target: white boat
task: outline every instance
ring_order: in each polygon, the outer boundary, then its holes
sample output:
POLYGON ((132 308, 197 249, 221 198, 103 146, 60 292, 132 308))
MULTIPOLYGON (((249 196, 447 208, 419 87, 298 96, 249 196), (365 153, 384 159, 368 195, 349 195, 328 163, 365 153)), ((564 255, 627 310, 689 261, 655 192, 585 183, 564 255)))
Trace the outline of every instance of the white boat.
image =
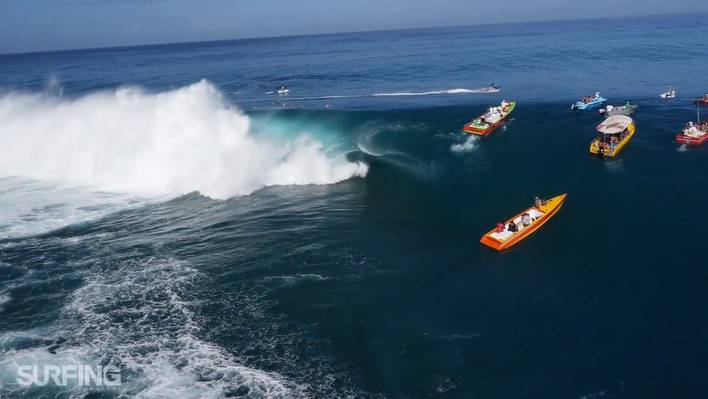
POLYGON ((662 98, 668 99, 675 98, 676 96, 676 90, 671 88, 665 92, 660 94, 661 99, 662 98))

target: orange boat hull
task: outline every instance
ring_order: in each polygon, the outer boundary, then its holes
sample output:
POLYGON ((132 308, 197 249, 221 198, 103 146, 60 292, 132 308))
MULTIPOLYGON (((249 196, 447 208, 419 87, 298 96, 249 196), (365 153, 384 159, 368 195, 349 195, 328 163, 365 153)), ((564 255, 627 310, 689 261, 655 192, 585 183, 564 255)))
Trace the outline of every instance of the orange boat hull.
POLYGON ((508 105, 508 111, 500 119, 500 120, 484 129, 475 126, 473 121, 464 125, 462 130, 467 133, 470 133, 482 136, 487 136, 495 130, 500 126, 503 125, 509 116, 514 110, 516 106, 516 101, 511 101, 508 105))
MULTIPOLYGON (((531 223, 532 224, 515 233, 507 239, 502 240, 492 237, 496 230, 491 230, 481 238, 480 242, 485 245, 498 251, 502 251, 515 245, 529 236, 538 230, 560 210, 565 201, 567 194, 562 194, 547 201, 547 203, 539 209, 543 214, 531 223)), ((506 226, 512 221, 521 217, 524 213, 528 213, 537 208, 533 207, 506 221, 504 225, 506 226)))
POLYGON ((501 119, 496 123, 490 126, 485 129, 480 129, 475 127, 471 123, 464 125, 463 130, 465 132, 485 136, 489 135, 491 133, 504 123, 506 117, 501 119))

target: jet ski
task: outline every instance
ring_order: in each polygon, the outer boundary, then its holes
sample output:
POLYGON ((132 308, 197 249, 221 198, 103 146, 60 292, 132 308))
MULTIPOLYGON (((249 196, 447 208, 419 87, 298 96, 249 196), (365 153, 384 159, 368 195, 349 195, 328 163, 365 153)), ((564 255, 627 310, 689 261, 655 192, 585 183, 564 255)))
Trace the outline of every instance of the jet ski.
POLYGON ((279 95, 288 95, 289 93, 289 89, 284 85, 283 85, 275 92, 279 95))
POLYGON ((676 97, 676 92, 674 89, 670 88, 669 90, 660 94, 660 97, 666 99, 671 99, 676 97))

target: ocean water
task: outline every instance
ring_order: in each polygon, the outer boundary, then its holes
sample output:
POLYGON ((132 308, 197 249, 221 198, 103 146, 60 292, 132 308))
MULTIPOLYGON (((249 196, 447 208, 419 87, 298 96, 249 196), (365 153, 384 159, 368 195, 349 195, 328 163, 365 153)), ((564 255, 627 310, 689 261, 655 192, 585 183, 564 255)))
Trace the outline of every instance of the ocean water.
POLYGON ((672 138, 697 112, 691 100, 708 90, 707 15, 695 15, 414 30, 24 54, 0 55, 0 398, 628 398, 700 397, 706 391, 705 360, 708 354, 706 239, 702 212, 708 202, 708 147, 684 148, 672 138), (599 118, 596 111, 572 112, 568 106, 578 98, 599 91, 613 103, 637 102, 637 135, 616 160, 590 158, 587 150, 599 118), (550 196, 568 192, 567 204, 543 229, 505 253, 492 252, 477 241, 496 222, 526 208, 536 195, 550 196), (19 365, 110 365, 121 369, 121 386, 110 388, 70 386, 23 387, 14 382, 19 365), (508 125, 482 140, 461 134, 460 126, 502 99, 519 101, 508 125), (670 85, 678 90, 678 99, 666 101, 657 96, 670 85), (493 81, 501 86, 500 94, 479 93, 493 81), (272 93, 281 83, 290 86, 289 97, 272 93))

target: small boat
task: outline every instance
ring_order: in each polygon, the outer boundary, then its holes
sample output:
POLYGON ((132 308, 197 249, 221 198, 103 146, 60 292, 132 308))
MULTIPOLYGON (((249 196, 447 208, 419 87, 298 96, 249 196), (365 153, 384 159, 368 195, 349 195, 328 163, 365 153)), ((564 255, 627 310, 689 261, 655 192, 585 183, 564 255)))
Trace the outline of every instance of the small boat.
POLYGON ((608 100, 602 97, 598 91, 594 96, 589 96, 585 97, 579 101, 571 105, 571 110, 582 110, 594 108, 599 106, 608 100))
POLYGON ((599 113, 607 117, 617 115, 626 115, 628 116, 633 114, 638 107, 638 105, 632 104, 631 105, 628 101, 625 105, 621 106, 617 106, 607 105, 606 107, 599 109, 599 113))
POLYGON ((607 156, 612 157, 616 156, 627 144, 631 139, 635 133, 636 129, 634 122, 629 116, 623 115, 616 115, 609 117, 597 126, 598 135, 593 141, 590 146, 590 153, 603 157, 607 156))
POLYGON ((500 91, 500 87, 493 82, 492 82, 490 86, 483 88, 478 91, 481 93, 499 93, 500 91))
POLYGON ((516 105, 516 101, 507 102, 505 100, 501 102, 500 106, 495 107, 491 107, 483 114, 469 123, 464 125, 463 131, 469 133, 485 136, 489 134, 504 123, 506 119, 513 111, 516 105))
POLYGON ((279 95, 285 95, 289 94, 289 89, 284 85, 283 85, 275 92, 279 95))
POLYGON ((503 223, 499 223, 496 229, 491 230, 482 237, 480 242, 485 245, 498 251, 506 250, 524 239, 536 231, 560 210, 568 194, 562 194, 545 201, 536 198, 535 205, 503 223))
POLYGON ((660 94, 660 97, 666 99, 672 99, 676 97, 676 93, 675 89, 671 88, 668 90, 660 94))
POLYGON ((708 93, 707 93, 700 97, 695 100, 695 103, 701 105, 708 105, 708 93))
POLYGON ((683 144, 694 145, 700 145, 708 141, 708 122, 705 121, 697 123, 689 122, 686 126, 682 131, 682 132, 676 135, 676 141, 683 144))

